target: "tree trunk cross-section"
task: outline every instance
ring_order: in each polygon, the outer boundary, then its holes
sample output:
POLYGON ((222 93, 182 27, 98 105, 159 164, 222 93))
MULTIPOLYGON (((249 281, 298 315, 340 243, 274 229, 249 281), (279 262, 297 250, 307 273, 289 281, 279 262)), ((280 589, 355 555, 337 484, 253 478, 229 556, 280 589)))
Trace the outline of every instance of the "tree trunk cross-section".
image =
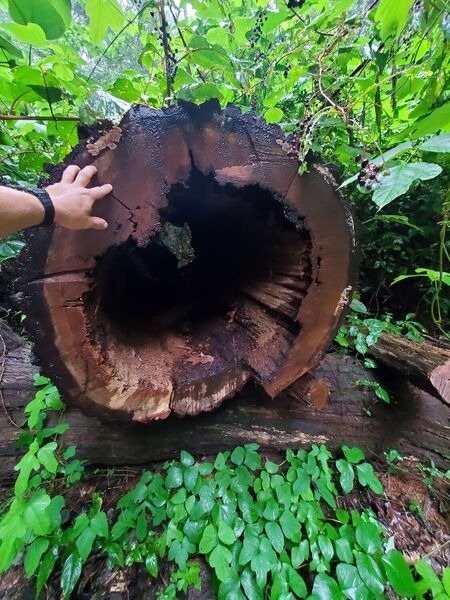
MULTIPOLYGON (((70 232, 56 227, 31 233, 21 260, 20 304, 28 316, 26 323, 41 365, 60 387, 66 399, 101 414, 143 422, 168 417, 170 413, 185 415, 211 410, 252 380, 273 397, 319 363, 338 325, 350 298, 357 259, 352 214, 335 190, 334 182, 324 166, 313 164, 308 174, 298 175, 299 162, 289 155, 280 129, 230 105, 222 111, 216 100, 197 106, 186 103, 162 111, 136 105, 119 124, 81 142, 64 163, 97 166, 96 185, 112 183, 113 193, 95 205, 95 213, 110 222, 107 231, 70 232)), ((52 180, 58 180, 64 164, 53 169, 52 180)))

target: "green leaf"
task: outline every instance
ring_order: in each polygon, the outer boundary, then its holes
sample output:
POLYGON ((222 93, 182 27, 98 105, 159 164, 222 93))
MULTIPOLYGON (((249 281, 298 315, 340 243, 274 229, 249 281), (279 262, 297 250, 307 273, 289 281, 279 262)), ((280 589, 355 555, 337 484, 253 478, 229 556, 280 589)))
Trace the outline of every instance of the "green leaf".
POLYGON ((87 559, 91 552, 94 541, 96 536, 90 527, 87 527, 79 536, 76 541, 76 546, 78 550, 80 556, 83 562, 87 559))
POLYGON ((263 600, 263 596, 262 591, 258 588, 256 580, 254 575, 248 567, 245 568, 240 577, 241 584, 247 598, 254 600, 263 600))
POLYGON ((270 461, 266 461, 265 465, 264 465, 267 472, 271 474, 273 474, 277 473, 279 469, 279 465, 275 463, 270 461))
POLYGON ((145 561, 145 565, 146 569, 151 576, 153 577, 157 577, 158 573, 158 562, 156 554, 151 554, 146 557, 145 561))
POLYGON ((359 300, 355 298, 353 298, 350 304, 350 308, 355 312, 364 314, 368 314, 368 311, 365 305, 359 300))
POLYGON ((399 140, 407 136, 410 138, 417 138, 442 131, 450 131, 450 103, 446 102, 441 106, 432 111, 430 114, 416 121, 412 125, 401 131, 398 135, 399 140))
POLYGON ((196 485, 198 479, 199 467, 198 465, 194 465, 187 468, 184 473, 184 485, 188 491, 193 491, 196 485))
MULTIPOLYGON (((11 43, 10 40, 5 37, 0 35, 0 47, 10 54, 19 58, 23 58, 23 54, 22 51, 11 43)), ((0 249, 0 258, 1 256, 1 251, 0 249)), ((18 242, 18 239, 14 241, 18 242)))
POLYGON ((109 26, 116 33, 124 24, 125 18, 120 5, 117 0, 109 0, 105 4, 104 0, 87 0, 85 8, 87 14, 89 18, 89 29, 93 42, 97 44, 101 42, 105 37, 109 26))
POLYGON ((383 488, 381 483, 375 474, 372 465, 368 463, 364 463, 356 466, 357 471, 357 475, 359 483, 363 486, 369 486, 372 491, 377 494, 383 494, 383 488))
POLYGON ((228 46, 229 34, 226 28, 216 27, 217 28, 212 28, 207 31, 206 35, 206 39, 211 45, 217 44, 226 47, 228 46))
POLYGON ((336 581, 324 573, 321 573, 315 577, 312 591, 312 595, 316 597, 321 600, 341 600, 343 596, 336 581))
POLYGON ((406 193, 414 182, 420 180, 430 180, 437 176, 443 171, 439 165, 431 163, 416 162, 414 163, 402 164, 389 168, 389 175, 381 175, 379 184, 377 184, 372 197, 374 203, 381 209, 400 196, 406 193))
POLYGON ((360 576, 356 567, 352 565, 340 563, 336 568, 336 573, 339 584, 346 597, 352 600, 365 600, 369 598, 369 591, 360 576))
POLYGON ((215 527, 212 523, 206 526, 199 544, 199 551, 204 554, 210 553, 216 546, 218 542, 217 537, 217 532, 215 527))
POLYGON ((269 109, 264 113, 264 119, 269 123, 277 123, 279 122, 283 119, 284 115, 283 111, 281 109, 274 107, 273 107, 269 109))
POLYGON ((414 0, 398 0, 393 4, 391 0, 381 0, 375 13, 375 19, 380 25, 380 31, 382 40, 386 42, 387 39, 397 37, 403 30, 408 19, 409 12, 414 0))
POLYGON ((348 539, 344 538, 338 538, 335 542, 336 553, 339 559, 340 560, 347 563, 353 563, 353 555, 350 543, 349 543, 348 539))
POLYGON ((58 463, 54 455, 54 453, 57 447, 57 442, 49 442, 40 448, 37 454, 37 457, 41 464, 51 473, 56 474, 58 463))
POLYGON ((343 446, 342 448, 344 455, 348 462, 353 463, 351 464, 356 464, 362 461, 365 457, 364 453, 360 449, 356 447, 352 448, 350 448, 347 446, 343 446))
POLYGON ((421 145, 419 149, 423 151, 440 153, 443 152, 450 152, 450 133, 441 133, 443 134, 433 136, 427 140, 421 145))
POLYGON ((327 535, 320 534, 318 537, 318 544, 321 552, 324 558, 327 562, 331 561, 334 555, 334 550, 332 542, 327 535))
POLYGON ((33 23, 26 25, 22 25, 15 23, 4 23, 0 25, 2 29, 8 31, 17 41, 37 47, 46 47, 48 44, 45 34, 41 27, 33 23))
POLYGON ((353 489, 354 477, 354 470, 352 466, 348 461, 342 460, 336 460, 336 466, 340 474, 340 484, 342 488, 345 493, 349 493, 353 489))
POLYGON ((224 521, 218 521, 218 532, 217 534, 220 541, 225 544, 230 545, 234 543, 236 539, 233 529, 227 525, 224 521))
POLYGON ((24 519, 26 524, 31 531, 37 535, 41 535, 44 536, 48 534, 51 528, 51 522, 46 510, 49 507, 51 500, 48 494, 47 495, 42 488, 34 493, 25 508, 24 513, 24 519))
POLYGON ((180 461, 184 466, 189 467, 193 465, 194 465, 195 461, 194 457, 188 452, 183 450, 182 450, 180 454, 180 461))
POLYGON ((241 565, 245 565, 250 562, 253 557, 258 553, 259 549, 259 540, 247 527, 244 533, 243 544, 241 551, 239 555, 238 562, 241 565))
POLYGON ((309 556, 309 542, 305 539, 300 542, 299 546, 294 546, 291 551, 291 560, 292 566, 296 569, 300 567, 307 560, 309 556))
POLYGON ((230 571, 230 564, 232 559, 232 555, 229 549, 219 543, 213 550, 208 558, 209 565, 214 568, 217 578, 222 582, 226 582, 230 571))
POLYGON ((181 486, 183 482, 183 473, 180 468, 175 466, 171 466, 167 471, 166 482, 166 487, 169 489, 173 489, 177 488, 181 486))
POLYGON ((288 580, 289 586, 296 597, 301 598, 306 598, 308 594, 306 585, 304 580, 297 572, 294 568, 289 565, 288 568, 288 580))
POLYGON ((242 447, 236 447, 231 454, 230 460, 236 465, 240 465, 244 462, 245 456, 245 449, 242 447))
POLYGON ((445 592, 450 596, 450 567, 444 567, 443 571, 442 572, 442 581, 444 588, 445 592))
POLYGON ((36 539, 35 539, 33 543, 29 546, 26 554, 24 560, 24 567, 27 577, 31 577, 39 566, 40 561, 43 554, 47 549, 49 545, 49 540, 41 537, 36 539))
POLYGON ((280 527, 277 523, 271 522, 266 522, 265 529, 267 536, 276 552, 281 553, 284 547, 284 536, 282 531, 280 527))
POLYGON ((384 586, 385 579, 378 565, 372 557, 364 553, 356 552, 356 564, 360 577, 371 592, 377 597, 383 593, 385 585, 384 586))
POLYGON ((369 554, 373 554, 381 549, 381 540, 379 532, 377 527, 374 523, 366 522, 362 522, 356 529, 355 536, 357 541, 360 546, 365 552, 369 554))
POLYGON ((22 25, 26 25, 32 23, 39 25, 45 33, 47 39, 53 39, 61 37, 70 25, 71 21, 71 4, 70 0, 9 0, 9 12, 13 20, 22 25))
POLYGON ((58 556, 58 545, 55 545, 46 553, 40 564, 37 576, 36 585, 36 590, 38 594, 39 594, 45 585, 51 573, 52 572, 58 556))
POLYGON ((410 597, 415 595, 415 583, 410 569, 402 554, 397 550, 392 550, 382 557, 382 561, 386 572, 387 578, 393 589, 399 596, 403 596, 410 597))
POLYGON ((282 514, 280 518, 280 524, 283 532, 286 538, 296 543, 300 542, 301 537, 300 530, 300 525, 298 521, 292 513, 286 510, 282 514))
POLYGON ((63 591, 65 597, 69 598, 75 587, 80 577, 82 568, 82 561, 80 557, 76 554, 70 554, 66 560, 63 566, 61 576, 61 588, 63 591))
POLYGON ((90 521, 90 526, 93 532, 97 535, 101 537, 108 537, 108 523, 106 515, 103 511, 99 511, 90 521))

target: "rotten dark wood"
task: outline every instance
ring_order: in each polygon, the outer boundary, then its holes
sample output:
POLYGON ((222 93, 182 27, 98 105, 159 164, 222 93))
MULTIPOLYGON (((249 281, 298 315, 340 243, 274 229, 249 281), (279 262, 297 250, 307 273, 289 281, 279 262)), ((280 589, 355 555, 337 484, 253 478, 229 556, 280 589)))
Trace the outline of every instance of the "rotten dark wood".
MULTIPOLYGON (((293 399, 288 390, 273 400, 251 384, 236 396, 226 402, 214 412, 181 419, 173 416, 165 420, 145 425, 135 424, 100 423, 97 418, 86 416, 75 407, 69 407, 66 416, 70 428, 64 436, 65 443, 77 445, 77 455, 91 464, 106 465, 138 465, 176 457, 181 449, 207 455, 248 442, 258 442, 264 450, 295 448, 313 443, 325 443, 331 448, 336 448, 343 444, 356 445, 366 450, 370 456, 381 455, 383 450, 395 448, 405 455, 411 455, 423 461, 432 460, 443 468, 448 468, 450 455, 450 411, 441 401, 405 382, 403 377, 391 378, 385 382, 396 401, 393 405, 375 402, 369 390, 354 385, 357 380, 371 378, 371 372, 364 370, 354 357, 328 353, 313 374, 330 385, 330 398, 323 410, 315 411, 304 404, 293 399)), ((32 375, 38 368, 31 363, 31 349, 7 327, 0 325, 0 331, 7 348, 3 381, 0 385, 10 417, 19 425, 24 421, 23 406, 33 397, 32 375)), ((0 409, 0 475, 10 479, 20 452, 13 447, 19 431, 12 425, 4 410, 0 409)))
POLYGON ((428 339, 420 343, 415 342, 406 338, 387 333, 383 333, 375 344, 368 349, 368 355, 374 358, 378 363, 386 366, 404 376, 418 387, 438 398, 450 406, 450 345, 428 339))
POLYGON ((309 373, 307 373, 301 377, 286 389, 286 394, 298 402, 302 402, 307 406, 314 410, 319 411, 324 409, 328 401, 330 394, 330 386, 323 378, 317 377, 309 373))
MULTIPOLYGON (((316 163, 301 177, 297 160, 289 155, 281 129, 231 105, 222 111, 217 100, 198 106, 187 103, 161 110, 135 105, 118 126, 105 128, 81 143, 65 161, 82 167, 93 163, 99 172, 94 185, 112 183, 114 193, 95 204, 95 213, 110 222, 107 231, 69 231, 58 228, 31 232, 21 260, 18 305, 28 315, 25 323, 40 361, 69 401, 103 416, 142 422, 166 418, 172 413, 191 416, 217 407, 253 380, 272 398, 319 363, 333 337, 351 296, 357 258, 353 217, 326 168, 316 163), (168 225, 191 235, 194 260, 180 265, 162 241, 168 225)), ((58 179, 65 164, 53 169, 51 180, 58 179)))

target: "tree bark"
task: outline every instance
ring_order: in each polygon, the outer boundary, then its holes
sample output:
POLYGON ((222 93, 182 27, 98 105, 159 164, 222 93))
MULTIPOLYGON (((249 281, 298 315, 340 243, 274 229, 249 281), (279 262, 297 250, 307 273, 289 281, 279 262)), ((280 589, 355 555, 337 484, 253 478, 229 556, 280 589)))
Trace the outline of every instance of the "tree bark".
POLYGON ((433 342, 433 340, 427 340, 421 343, 415 342, 407 338, 387 333, 383 333, 375 344, 368 349, 367 354, 372 357, 380 364, 386 366, 404 376, 418 387, 438 398, 450 406, 450 345, 433 342))
MULTIPOLYGON (((291 397, 296 393, 296 384, 273 400, 260 389, 251 384, 215 412, 181 419, 172 415, 166 420, 145 425, 137 424, 100 423, 97 418, 84 415, 75 407, 69 406, 64 417, 71 426, 64 436, 64 442, 77 445, 77 456, 92 465, 141 465, 178 456, 180 450, 185 449, 197 454, 207 455, 245 443, 258 442, 264 450, 280 450, 323 443, 334 449, 344 444, 363 448, 370 457, 382 455, 383 450, 395 448, 404 455, 411 455, 423 461, 433 460, 439 467, 448 468, 450 443, 449 410, 440 401, 406 382, 403 376, 390 375, 386 382, 396 402, 391 405, 375 402, 371 391, 354 385, 358 379, 371 379, 373 371, 363 369, 355 357, 328 353, 313 374, 326 382, 330 388, 330 399, 321 411, 316 411, 291 397)), ((20 431, 11 421, 21 425, 24 420, 23 407, 35 394, 31 378, 36 371, 29 346, 6 326, 0 324, 0 356, 5 353, 3 378, 0 387, 5 403, 0 412, 0 476, 11 479, 20 451, 13 446, 20 431)))
POLYGON ((108 230, 72 232, 58 228, 31 232, 21 259, 18 306, 28 315, 25 323, 40 361, 63 392, 66 399, 91 412, 112 418, 144 422, 176 415, 193 415, 214 409, 252 380, 272 398, 321 361, 351 297, 357 259, 353 218, 345 202, 337 194, 331 175, 323 166, 314 164, 306 175, 298 175, 299 162, 289 154, 289 146, 280 129, 230 105, 223 111, 216 100, 198 106, 187 103, 160 111, 136 105, 118 126, 106 127, 84 140, 64 162, 52 171, 51 181, 58 179, 65 164, 96 165, 98 172, 94 185, 113 183, 113 194, 95 204, 95 213, 109 221, 108 230))

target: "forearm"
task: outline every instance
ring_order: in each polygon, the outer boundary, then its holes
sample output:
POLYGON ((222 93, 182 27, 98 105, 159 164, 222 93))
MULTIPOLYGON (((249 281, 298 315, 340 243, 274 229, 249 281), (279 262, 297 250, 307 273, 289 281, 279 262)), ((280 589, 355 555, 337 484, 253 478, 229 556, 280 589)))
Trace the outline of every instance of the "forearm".
POLYGON ((38 225, 44 220, 44 209, 40 201, 32 194, 0 186, 0 237, 13 233, 26 228, 38 225))

